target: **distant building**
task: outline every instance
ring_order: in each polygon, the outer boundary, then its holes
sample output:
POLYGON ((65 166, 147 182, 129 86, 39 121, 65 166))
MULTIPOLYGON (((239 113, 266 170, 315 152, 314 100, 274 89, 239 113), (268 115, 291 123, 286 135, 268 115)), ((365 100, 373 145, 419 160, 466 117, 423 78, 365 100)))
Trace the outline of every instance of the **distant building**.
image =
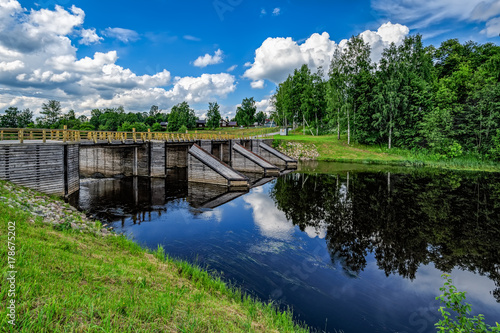
POLYGON ((220 121, 220 126, 218 127, 228 127, 228 125, 229 121, 225 119, 221 118, 220 121))
POLYGON ((166 129, 168 126, 168 122, 161 122, 160 124, 163 129, 166 129))
POLYGON ((205 128, 206 124, 206 120, 196 120, 196 128, 205 128))
POLYGON ((276 127, 276 125, 275 121, 270 119, 266 119, 264 125, 266 127, 276 127))
POLYGON ((228 127, 237 127, 238 125, 236 121, 232 121, 228 122, 228 127))

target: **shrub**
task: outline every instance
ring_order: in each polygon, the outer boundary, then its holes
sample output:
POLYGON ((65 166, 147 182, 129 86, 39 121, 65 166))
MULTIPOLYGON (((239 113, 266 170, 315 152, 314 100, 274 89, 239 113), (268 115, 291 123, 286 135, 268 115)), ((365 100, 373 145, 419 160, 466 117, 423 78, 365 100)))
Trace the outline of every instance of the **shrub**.
POLYGON ((440 306, 439 311, 443 318, 439 322, 435 324, 439 331, 448 333, 469 332, 483 333, 484 332, 500 332, 500 324, 496 323, 496 327, 492 327, 484 323, 484 315, 480 314, 476 316, 469 317, 471 310, 471 305, 465 302, 465 292, 461 292, 452 284, 452 280, 447 273, 442 275, 445 280, 444 286, 439 289, 444 293, 435 298, 446 305, 446 307, 440 306), (448 310, 453 311, 457 315, 452 316, 448 310))

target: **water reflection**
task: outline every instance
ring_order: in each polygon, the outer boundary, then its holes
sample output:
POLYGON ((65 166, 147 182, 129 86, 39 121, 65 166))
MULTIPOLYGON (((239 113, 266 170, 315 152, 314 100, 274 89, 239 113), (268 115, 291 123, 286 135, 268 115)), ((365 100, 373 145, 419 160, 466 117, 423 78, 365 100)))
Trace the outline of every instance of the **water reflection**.
POLYGON ((379 267, 386 275, 397 274, 413 280, 420 266, 432 263, 441 271, 449 272, 455 267, 485 275, 494 281, 497 287, 493 292, 495 299, 500 303, 500 180, 498 175, 448 172, 396 174, 386 173, 347 173, 340 175, 320 175, 294 174, 279 178, 271 194, 277 206, 293 224, 309 234, 313 230, 320 235, 324 234, 333 263, 338 260, 347 273, 357 275, 366 267, 368 254, 373 254, 379 267))
MULTIPOLYGON (((434 324, 438 319, 438 303, 434 299, 442 284, 441 271, 451 272, 457 286, 468 291, 467 298, 476 312, 483 313, 491 324, 498 319, 499 306, 500 256, 500 176, 496 174, 414 171, 396 169, 352 172, 345 164, 340 170, 325 174, 317 174, 311 169, 289 174, 278 179, 259 179, 250 175, 253 189, 243 192, 231 192, 224 188, 186 182, 184 177, 161 179, 82 180, 79 206, 97 217, 112 222, 117 231, 125 233, 144 246, 155 248, 161 243, 169 255, 190 261, 220 273, 225 280, 234 282, 243 290, 262 299, 293 307, 296 318, 319 330, 353 332, 435 332, 434 324)), ((325 166, 317 165, 317 169, 328 171, 325 166)))

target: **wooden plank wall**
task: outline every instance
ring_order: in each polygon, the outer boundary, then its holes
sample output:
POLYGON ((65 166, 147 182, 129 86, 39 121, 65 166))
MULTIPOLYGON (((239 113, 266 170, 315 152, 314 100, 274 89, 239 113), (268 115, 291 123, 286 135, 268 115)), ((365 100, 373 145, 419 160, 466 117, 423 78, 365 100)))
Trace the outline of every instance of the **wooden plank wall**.
POLYGON ((261 157, 269 162, 274 165, 281 166, 285 166, 288 164, 284 160, 280 158, 266 150, 262 148, 259 148, 259 152, 258 153, 261 157))
POLYGON ((219 174, 190 154, 188 156, 188 181, 199 182, 205 183, 222 185, 227 186, 228 184, 228 180, 219 174))
POLYGON ((229 142, 226 142, 221 144, 222 154, 222 161, 228 164, 230 164, 231 160, 231 154, 232 140, 229 140, 229 142))
POLYGON ((82 176, 87 177, 91 177, 100 174, 106 177, 112 177, 117 175, 130 176, 134 176, 134 167, 135 162, 134 158, 136 148, 137 150, 137 175, 144 176, 149 176, 149 163, 148 159, 149 155, 148 148, 145 144, 140 147, 129 146, 129 147, 118 146, 114 147, 84 145, 80 146, 80 151, 79 155, 80 161, 80 171, 82 176))
POLYGON ((201 148, 212 154, 212 141, 210 140, 200 140, 200 144, 199 144, 201 148))
POLYGON ((246 157, 234 149, 233 148, 232 155, 232 161, 231 165, 233 169, 240 171, 246 172, 250 172, 265 173, 265 169, 256 163, 246 157))
POLYGON ((75 159, 75 152, 78 151, 78 145, 48 144, 5 144, 0 146, 0 178, 47 194, 63 195, 70 194, 79 189, 79 176, 75 177, 78 171, 74 166, 69 167, 65 172, 65 164, 64 157, 67 157, 66 165, 70 166, 75 159), (65 148, 66 146, 67 151, 65 155, 65 148))
POLYGON ((183 168, 187 167, 188 163, 187 157, 189 149, 191 145, 187 145, 169 144, 167 142, 167 168, 183 168))
POLYGON ((150 177, 166 177, 166 151, 165 142, 150 142, 149 145, 151 145, 151 158, 150 160, 151 164, 150 177))
POLYGON ((212 143, 212 151, 208 151, 217 158, 221 160, 222 160, 221 155, 221 144, 219 143, 212 143))
MULTIPOLYGON (((151 166, 150 162, 150 154, 149 143, 145 143, 136 148, 137 154, 137 166, 136 175, 138 176, 142 176, 146 177, 150 176, 151 171, 150 166, 151 166)), ((134 153, 132 153, 132 159, 131 157, 132 162, 131 166, 133 166, 134 160, 134 153)))

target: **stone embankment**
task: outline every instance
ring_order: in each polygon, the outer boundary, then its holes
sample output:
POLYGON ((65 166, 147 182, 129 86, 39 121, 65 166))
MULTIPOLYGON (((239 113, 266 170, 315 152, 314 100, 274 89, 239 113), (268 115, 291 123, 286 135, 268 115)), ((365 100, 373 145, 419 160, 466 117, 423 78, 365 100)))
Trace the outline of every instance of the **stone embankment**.
POLYGON ((304 161, 307 160, 316 160, 319 156, 316 145, 307 143, 295 142, 288 142, 282 141, 277 148, 279 150, 283 153, 295 159, 304 161))
POLYGON ((67 203, 64 202, 59 199, 54 199, 47 195, 42 194, 29 189, 5 182, 1 182, 0 186, 4 187, 10 194, 6 197, 0 195, 0 200, 7 204, 9 207, 30 212, 34 218, 29 221, 34 223, 35 217, 41 217, 44 223, 51 224, 57 229, 73 229, 82 232, 87 232, 105 236, 110 235, 118 235, 109 229, 103 228, 100 223, 88 218, 86 215, 67 203))

